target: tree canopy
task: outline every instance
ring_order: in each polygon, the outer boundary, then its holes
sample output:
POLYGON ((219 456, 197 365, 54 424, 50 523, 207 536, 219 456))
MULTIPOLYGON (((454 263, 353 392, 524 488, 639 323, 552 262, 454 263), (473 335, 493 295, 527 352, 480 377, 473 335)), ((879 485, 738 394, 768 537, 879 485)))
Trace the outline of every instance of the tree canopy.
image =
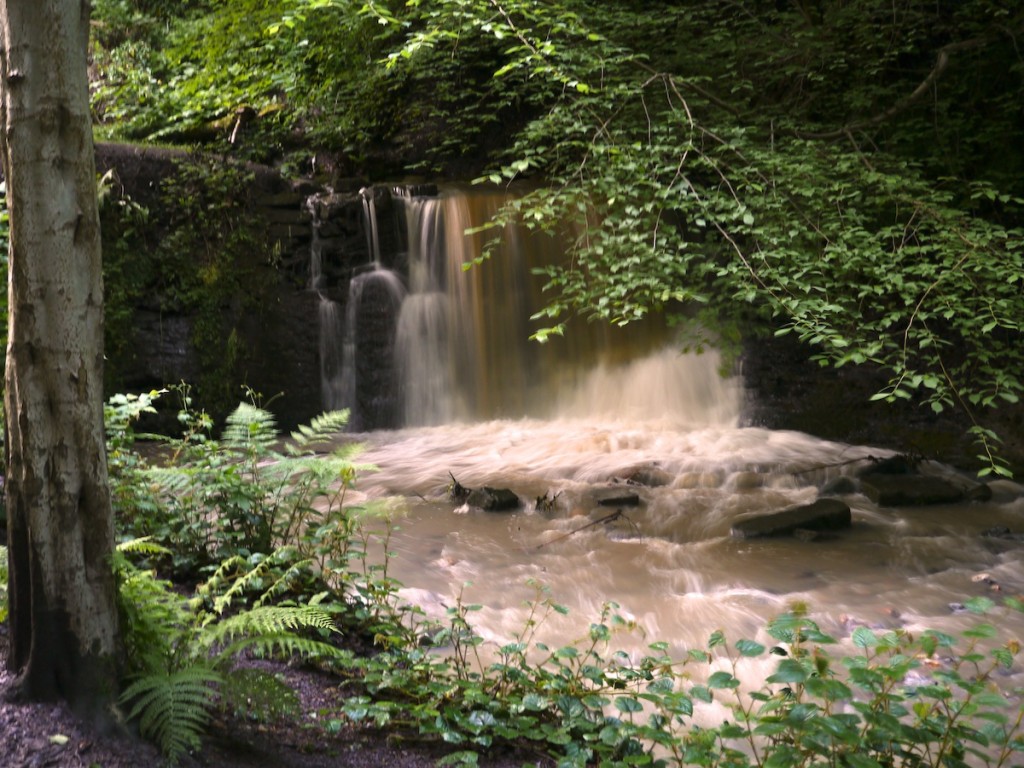
MULTIPOLYGON (((470 173, 484 183, 529 180, 533 191, 511 201, 499 219, 518 218, 539 230, 567 232, 574 244, 563 263, 547 269, 549 304, 539 317, 538 339, 563 331, 568 318, 580 315, 624 324, 657 310, 699 306, 718 322, 769 318, 777 334, 796 333, 827 364, 874 363, 890 373, 879 399, 920 398, 938 412, 954 406, 968 411, 988 455, 992 435, 973 414, 985 406, 1017 402, 1023 388, 1020 325, 1024 312, 1024 252, 1020 217, 1024 201, 1024 57, 1024 10, 1010 1, 822 0, 818 2, 515 0, 443 0, 405 3, 344 0, 279 0, 275 3, 187 4, 164 33, 137 23, 131 38, 109 41, 94 102, 100 118, 121 136, 178 137, 221 120, 223 140, 235 140, 240 105, 253 109, 265 134, 285 159, 293 136, 336 151, 346 171, 470 173), (170 45, 153 47, 155 34, 166 34, 170 45)), ((149 13, 141 2, 99 3, 149 13)))

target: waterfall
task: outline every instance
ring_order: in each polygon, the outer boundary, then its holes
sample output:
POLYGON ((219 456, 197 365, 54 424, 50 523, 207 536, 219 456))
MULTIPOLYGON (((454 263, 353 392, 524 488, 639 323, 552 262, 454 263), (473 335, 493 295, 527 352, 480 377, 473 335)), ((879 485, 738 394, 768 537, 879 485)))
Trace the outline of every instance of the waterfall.
POLYGON ((464 409, 459 405, 454 384, 453 363, 449 356, 450 310, 447 296, 438 290, 411 294, 404 300, 399 317, 395 349, 403 406, 404 423, 422 425, 447 423, 456 419, 464 409))
MULTIPOLYGON (((324 273, 326 259, 330 257, 332 249, 316 236, 311 252, 309 285, 319 296, 319 348, 322 408, 332 410, 347 408, 351 411, 350 424, 357 428, 394 427, 401 420, 396 401, 397 386, 393 362, 394 331, 396 319, 406 291, 401 279, 395 272, 382 266, 380 233, 375 188, 363 188, 359 193, 362 214, 358 221, 358 229, 365 244, 365 257, 359 259, 359 249, 343 250, 340 273, 351 272, 343 305, 330 297, 328 280, 324 273)), ((335 239, 344 234, 344 224, 333 224, 335 239)))
POLYGON ((544 305, 543 282, 534 272, 562 256, 565 246, 556 239, 509 225, 501 234, 501 242, 491 259, 466 269, 482 252, 487 234, 466 232, 489 221, 507 198, 503 192, 447 189, 439 196, 402 199, 407 224, 409 292, 401 311, 396 343, 406 425, 443 424, 453 419, 474 420, 525 416, 590 415, 600 412, 627 417, 677 415, 699 423, 735 422, 739 411, 739 389, 719 377, 720 358, 713 352, 701 357, 665 348, 671 341, 667 327, 657 318, 619 328, 597 323, 575 323, 567 335, 542 344, 528 340, 537 327, 529 319, 544 305))
POLYGON ((346 367, 344 361, 344 352, 341 342, 344 331, 344 325, 341 306, 324 294, 323 251, 315 237, 310 256, 309 289, 317 293, 319 327, 318 332, 322 407, 326 410, 333 410, 342 407, 346 367))
POLYGON ((492 219, 507 199, 505 191, 447 188, 436 194, 417 194, 416 188, 377 199, 379 190, 363 189, 356 198, 367 255, 361 272, 350 279, 344 323, 335 307, 321 307, 321 375, 325 408, 350 407, 355 429, 434 425, 505 418, 607 415, 624 418, 677 418, 692 424, 735 423, 739 410, 739 387, 718 377, 719 359, 716 354, 680 355, 662 318, 650 318, 619 328, 602 323, 575 322, 566 335, 541 344, 529 339, 539 326, 530 318, 544 306, 543 278, 536 272, 564 256, 565 245, 558 239, 509 224, 501 233, 476 230, 492 219), (475 265, 490 237, 501 236, 489 259, 475 265), (388 248, 382 253, 381 232, 388 234, 388 248), (395 222, 404 222, 404 231, 395 237, 395 222), (404 252, 392 253, 394 241, 406 247, 404 252))
POLYGON ((373 188, 362 188, 359 193, 362 199, 364 226, 367 242, 367 251, 373 264, 379 267, 381 262, 381 248, 375 197, 375 192, 373 188))
POLYGON ((353 353, 350 349, 344 334, 345 328, 340 305, 320 294, 318 307, 319 319, 319 344, 322 404, 325 410, 334 410, 342 408, 348 398, 346 392, 350 385, 346 372, 350 370, 350 363, 353 353), (345 343, 339 343, 343 338, 345 343))
POLYGON ((446 227, 445 205, 442 198, 432 197, 423 198, 411 197, 403 200, 408 234, 408 251, 409 293, 400 312, 396 341, 397 368, 400 376, 405 424, 417 425, 446 423, 466 415, 456 387, 456 358, 455 309, 445 288, 447 282, 444 270, 449 257, 446 227))

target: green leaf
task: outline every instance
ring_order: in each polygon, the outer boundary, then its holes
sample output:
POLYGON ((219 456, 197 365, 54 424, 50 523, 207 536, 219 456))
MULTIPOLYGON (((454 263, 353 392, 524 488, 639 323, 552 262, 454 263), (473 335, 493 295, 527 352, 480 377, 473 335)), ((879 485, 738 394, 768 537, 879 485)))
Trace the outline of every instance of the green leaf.
POLYGON ((981 596, 975 596, 964 601, 964 605, 971 613, 983 614, 989 612, 995 605, 994 601, 989 598, 981 596))
POLYGON ((764 654, 766 650, 765 646, 756 642, 744 639, 740 639, 735 644, 737 649, 743 657, 755 657, 764 654))
POLYGON ((706 703, 710 703, 714 700, 710 689, 706 686, 700 685, 692 686, 691 693, 693 698, 706 703))
POLYGON ((857 627, 852 634, 852 641, 855 646, 862 649, 868 649, 876 647, 879 643, 878 637, 873 631, 866 627, 857 627))
POLYGON ((801 683, 808 679, 809 675, 808 671, 800 661, 792 658, 783 658, 779 663, 774 673, 765 680, 770 683, 784 683, 788 684, 801 683))
POLYGON ((725 671, 717 671, 710 675, 707 685, 712 689, 721 688, 738 688, 741 682, 730 673, 725 671))
POLYGON ((531 692, 524 695, 522 701, 522 706, 524 710, 531 711, 542 711, 546 709, 550 706, 551 702, 546 696, 531 692))
POLYGON ((635 713, 643 710, 643 705, 637 699, 626 696, 619 696, 614 701, 614 705, 617 710, 624 713, 635 713))

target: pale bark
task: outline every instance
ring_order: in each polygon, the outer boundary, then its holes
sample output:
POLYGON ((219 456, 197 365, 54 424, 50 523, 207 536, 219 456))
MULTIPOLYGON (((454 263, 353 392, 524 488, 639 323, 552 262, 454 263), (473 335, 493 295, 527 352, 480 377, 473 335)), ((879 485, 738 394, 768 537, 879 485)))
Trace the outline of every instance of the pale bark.
POLYGON ((7 469, 6 492, 9 531, 11 648, 7 665, 19 674, 17 691, 29 698, 65 698, 82 712, 100 718, 116 692, 120 653, 115 586, 109 560, 114 540, 102 424, 102 288, 100 239, 87 75, 89 3, 78 0, 4 0, 0 2, 3 154, 11 228, 8 299, 9 319, 5 396, 7 469))

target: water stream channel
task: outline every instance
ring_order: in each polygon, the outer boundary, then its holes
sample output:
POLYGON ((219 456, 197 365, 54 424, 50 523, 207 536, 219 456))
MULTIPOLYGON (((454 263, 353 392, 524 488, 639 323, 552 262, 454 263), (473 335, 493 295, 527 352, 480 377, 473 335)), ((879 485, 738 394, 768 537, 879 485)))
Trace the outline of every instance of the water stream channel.
MULTIPOLYGON (((679 654, 704 644, 712 631, 764 640, 763 623, 797 601, 805 603, 825 631, 847 639, 856 627, 957 630, 976 620, 960 608, 970 597, 1024 594, 1024 544, 988 534, 995 529, 1024 532, 1024 488, 1008 481, 994 481, 992 500, 917 507, 880 507, 855 490, 840 497, 852 508, 852 528, 811 541, 794 538, 738 539, 730 534, 735 521, 815 500, 824 484, 890 454, 876 447, 839 444, 799 433, 744 426, 742 376, 722 376, 718 353, 684 354, 664 329, 644 325, 619 335, 592 325, 544 347, 528 340, 529 318, 539 288, 527 277, 532 267, 516 232, 502 256, 465 272, 462 267, 480 245, 460 233, 493 211, 496 200, 449 193, 436 198, 406 201, 410 245, 395 329, 405 426, 347 436, 364 444, 360 460, 378 467, 357 480, 362 498, 387 501, 396 523, 390 572, 405 585, 402 596, 438 616, 459 596, 483 606, 472 619, 486 639, 504 643, 522 630, 539 583, 570 613, 549 618, 539 635, 551 645, 579 638, 609 600, 646 632, 616 639, 629 652, 663 639, 679 654), (445 492, 453 477, 464 486, 509 488, 523 501, 517 510, 493 513, 450 501, 445 492), (638 496, 636 505, 601 506, 601 497, 623 489, 638 496)), ((1004 636, 1022 636, 1024 619, 1005 612, 994 618, 1004 636)), ((956 470, 932 464, 925 470, 956 477, 956 470)), ((1018 685, 1016 669, 1006 679, 1018 685)))

